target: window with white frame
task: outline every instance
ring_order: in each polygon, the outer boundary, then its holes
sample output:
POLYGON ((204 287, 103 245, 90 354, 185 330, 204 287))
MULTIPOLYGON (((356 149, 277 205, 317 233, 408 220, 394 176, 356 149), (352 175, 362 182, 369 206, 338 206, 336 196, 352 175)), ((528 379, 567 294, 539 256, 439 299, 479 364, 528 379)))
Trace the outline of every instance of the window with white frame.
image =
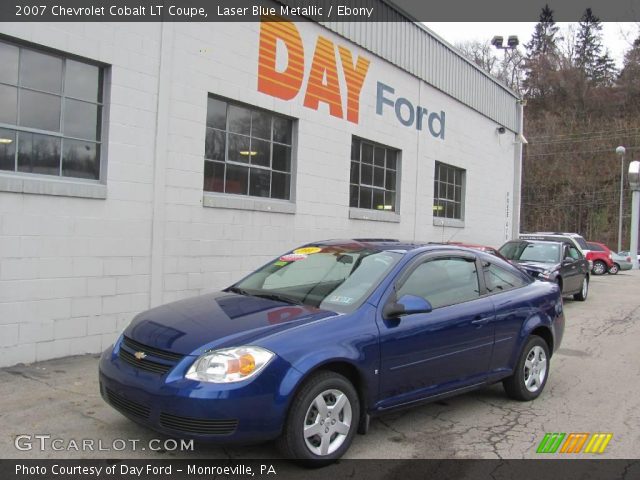
POLYGON ((435 165, 433 217, 464 220, 464 194, 466 170, 449 165, 436 161, 435 165))
POLYGON ((60 54, 47 52, 0 40, 0 172, 15 172, 100 180, 100 161, 103 82, 103 67, 60 54))
POLYGON ((211 192, 289 200, 291 195, 293 121, 289 118, 261 109, 248 106, 216 97, 208 96, 204 175, 204 191, 211 192))
POLYGON ((350 181, 350 207, 397 212, 397 199, 396 195, 399 178, 398 151, 394 149, 358 138, 352 137, 350 181))

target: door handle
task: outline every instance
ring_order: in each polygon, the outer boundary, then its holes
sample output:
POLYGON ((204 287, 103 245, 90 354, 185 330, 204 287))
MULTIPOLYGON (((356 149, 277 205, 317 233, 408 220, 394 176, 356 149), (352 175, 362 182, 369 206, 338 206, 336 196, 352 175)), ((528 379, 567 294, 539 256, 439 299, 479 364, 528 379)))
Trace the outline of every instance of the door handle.
POLYGON ((481 325, 485 324, 489 322, 491 317, 489 316, 483 316, 477 315, 471 322, 472 324, 477 325, 481 325))

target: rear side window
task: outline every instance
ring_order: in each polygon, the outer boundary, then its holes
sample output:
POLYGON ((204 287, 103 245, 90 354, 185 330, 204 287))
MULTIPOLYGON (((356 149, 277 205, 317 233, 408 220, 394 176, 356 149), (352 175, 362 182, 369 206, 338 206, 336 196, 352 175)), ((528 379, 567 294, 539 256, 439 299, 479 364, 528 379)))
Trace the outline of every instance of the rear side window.
POLYGON ((592 251, 604 251, 606 250, 599 245, 592 243, 587 243, 587 249, 591 250, 592 251))
POLYGON ((584 249, 588 250, 590 248, 588 248, 586 240, 581 236, 580 237, 579 235, 574 237, 575 240, 582 249, 584 249))
POLYGON ((489 263, 485 263, 483 266, 483 270, 486 288, 489 293, 496 293, 522 287, 527 284, 522 277, 505 269, 489 263))
POLYGON ((475 262, 459 258, 443 258, 428 261, 418 266, 409 276, 397 292, 398 299, 404 295, 414 295, 419 296, 429 301, 434 309, 441 307, 470 301, 479 297, 479 286, 475 262))

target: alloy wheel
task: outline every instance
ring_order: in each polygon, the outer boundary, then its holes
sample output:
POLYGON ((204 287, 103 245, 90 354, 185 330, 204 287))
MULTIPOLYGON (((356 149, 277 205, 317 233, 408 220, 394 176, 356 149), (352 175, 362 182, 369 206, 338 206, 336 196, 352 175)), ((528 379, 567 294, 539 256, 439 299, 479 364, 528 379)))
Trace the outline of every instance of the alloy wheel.
POLYGON ((324 391, 315 397, 307 410, 303 430, 304 439, 307 447, 314 455, 325 456, 334 452, 343 444, 349 433, 352 426, 352 407, 347 395, 338 389, 330 389, 324 391))
POLYGON ((524 383, 528 391, 535 392, 540 389, 544 382, 547 371, 547 360, 545 352, 540 346, 536 345, 528 352, 524 365, 524 383))
POLYGON ((606 266, 602 261, 598 261, 594 263, 593 269, 593 273, 597 275, 601 275, 605 273, 607 269, 606 270, 606 266))

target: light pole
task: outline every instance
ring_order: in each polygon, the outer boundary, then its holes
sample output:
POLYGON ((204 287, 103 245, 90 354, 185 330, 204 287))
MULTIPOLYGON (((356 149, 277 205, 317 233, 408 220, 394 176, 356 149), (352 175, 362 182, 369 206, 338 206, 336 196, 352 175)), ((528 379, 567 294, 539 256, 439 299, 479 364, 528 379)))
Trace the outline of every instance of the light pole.
POLYGON ((624 157, 626 150, 624 146, 618 146, 615 151, 618 156, 620 157, 621 161, 620 191, 619 208, 619 214, 618 237, 618 252, 622 251, 622 228, 623 210, 624 198, 623 194, 624 186, 624 157))
POLYGON ((632 207, 630 245, 630 254, 632 261, 632 268, 636 269, 639 267, 637 254, 638 250, 638 234, 640 219, 640 161, 630 161, 628 180, 629 178, 629 185, 632 192, 632 207))

